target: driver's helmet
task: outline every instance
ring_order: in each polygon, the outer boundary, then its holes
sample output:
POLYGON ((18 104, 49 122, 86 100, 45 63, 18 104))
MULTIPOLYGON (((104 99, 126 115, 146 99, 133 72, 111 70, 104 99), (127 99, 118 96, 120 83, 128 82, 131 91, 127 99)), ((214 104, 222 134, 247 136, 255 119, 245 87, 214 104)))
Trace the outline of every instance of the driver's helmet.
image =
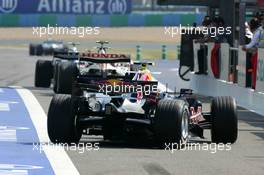
POLYGON ((136 73, 133 79, 133 80, 142 81, 153 81, 153 77, 151 73, 147 68, 147 64, 143 63, 140 68, 140 72, 136 73))
POLYGON ((142 71, 147 70, 147 64, 145 63, 144 62, 141 66, 140 70, 142 71))

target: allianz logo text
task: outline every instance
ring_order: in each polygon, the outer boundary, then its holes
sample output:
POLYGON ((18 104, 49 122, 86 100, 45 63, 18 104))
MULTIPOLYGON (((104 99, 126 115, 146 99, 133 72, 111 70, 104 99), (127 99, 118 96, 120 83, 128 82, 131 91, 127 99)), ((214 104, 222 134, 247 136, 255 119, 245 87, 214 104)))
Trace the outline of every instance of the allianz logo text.
POLYGON ((61 1, 55 0, 40 0, 37 11, 42 13, 43 12, 54 12, 75 13, 96 14, 105 14, 107 10, 110 14, 125 14, 127 10, 127 1, 125 0, 111 0, 107 1, 101 0, 72 0, 74 1, 68 0, 59 0, 61 1))
POLYGON ((0 11, 4 13, 11 13, 17 8, 18 0, 0 0, 0 11))
POLYGON ((127 9, 127 4, 125 0, 109 0, 108 5, 108 10, 110 14, 116 14, 120 13, 121 14, 125 14, 125 13, 127 9))
POLYGON ((0 13, 28 13, 32 14, 41 13, 47 13, 80 14, 125 14, 131 12, 131 1, 129 0, 72 0, 0 0, 0 13))

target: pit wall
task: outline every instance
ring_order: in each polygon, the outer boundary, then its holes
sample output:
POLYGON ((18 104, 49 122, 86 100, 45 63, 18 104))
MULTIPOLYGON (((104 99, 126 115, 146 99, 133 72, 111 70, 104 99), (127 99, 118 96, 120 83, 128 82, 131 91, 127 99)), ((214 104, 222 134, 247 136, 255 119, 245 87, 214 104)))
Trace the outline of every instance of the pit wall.
POLYGON ((133 13, 128 15, 67 15, 58 15, 50 14, 46 15, 34 14, 25 14, 21 15, 15 14, 0 14, 0 27, 22 27, 43 26, 47 26, 48 24, 52 26, 87 26, 110 27, 124 27, 129 26, 134 27, 140 26, 144 27, 144 26, 148 27, 153 26, 179 26, 180 24, 184 26, 191 25, 195 22, 200 25, 205 14, 179 14, 174 13, 158 14, 159 13, 153 14, 133 13))
MULTIPOLYGON (((192 73, 191 76, 191 80, 189 86, 197 93, 208 96, 230 96, 234 97, 239 105, 243 107, 259 114, 264 115, 264 56, 264 49, 258 48, 258 58, 256 89, 246 88, 246 59, 251 59, 246 57, 246 53, 242 49, 242 45, 238 48, 231 48, 227 43, 222 43, 220 51, 220 58, 221 62, 220 67, 221 67, 220 78, 216 78, 213 76, 211 64, 211 59, 207 59, 208 63, 208 75, 199 75, 192 73), (230 68, 230 54, 231 50, 235 50, 238 54, 238 62, 236 68, 238 73, 237 83, 233 83, 229 78, 230 68)), ((213 43, 208 43, 208 54, 207 58, 211 58, 210 54, 212 50, 213 43)), ((197 52, 199 47, 195 46, 198 44, 194 44, 194 49, 194 53, 197 52)), ((197 71, 198 61, 195 61, 195 66, 194 70, 197 71)), ((196 60, 199 58, 195 57, 193 58, 196 60)))
POLYGON ((238 84, 235 84, 221 80, 214 79, 214 78, 203 75, 198 75, 192 74, 192 76, 190 84, 190 88, 191 88, 196 92, 202 95, 211 96, 213 97, 218 96, 231 96, 235 98, 238 104, 238 105, 250 110, 251 111, 259 114, 264 115, 264 110, 263 106, 264 102, 264 95, 262 92, 258 92, 252 89, 239 86, 238 84))

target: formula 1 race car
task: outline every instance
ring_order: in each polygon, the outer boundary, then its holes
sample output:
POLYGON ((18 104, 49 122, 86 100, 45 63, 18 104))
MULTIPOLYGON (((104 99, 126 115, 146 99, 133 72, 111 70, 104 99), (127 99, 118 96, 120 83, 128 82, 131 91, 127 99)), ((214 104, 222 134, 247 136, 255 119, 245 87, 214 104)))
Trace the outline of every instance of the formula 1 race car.
POLYGON ((37 55, 35 56, 49 55, 53 55, 54 52, 66 52, 68 51, 68 47, 62 41, 58 41, 50 39, 49 39, 39 44, 30 44, 29 47, 29 55, 32 56, 37 55))
POLYGON ((42 87, 46 88, 50 87, 52 81, 53 83, 53 88, 54 92, 59 93, 67 93, 71 92, 71 78, 73 75, 76 69, 76 62, 78 62, 78 57, 79 53, 77 47, 78 43, 72 43, 72 42, 68 44, 73 46, 66 51, 57 51, 53 53, 53 59, 51 60, 46 60, 42 59, 37 61, 36 63, 35 72, 35 82, 34 80, 35 87, 42 87), (58 86, 58 82, 62 82, 59 87, 58 86), (65 58, 60 55, 66 55, 65 58), (59 81, 59 77, 61 78, 59 81))
MULTIPOLYGON (((77 76, 73 84, 72 94, 56 94, 53 98, 49 107, 47 127, 50 140, 55 143, 74 143, 79 142, 82 134, 95 135, 103 135, 105 140, 111 140, 117 138, 125 138, 131 136, 141 135, 143 130, 147 132, 149 138, 159 144, 163 145, 168 142, 185 143, 192 134, 203 138, 203 129, 211 129, 211 134, 212 142, 221 143, 234 143, 237 138, 237 114, 236 103, 234 99, 230 97, 217 97, 212 100, 210 113, 206 113, 202 111, 202 103, 192 97, 192 90, 188 89, 181 89, 180 94, 163 91, 159 90, 158 82, 147 78, 151 72, 142 70, 128 72, 124 75, 118 74, 116 70, 102 69, 99 71, 90 70, 89 74, 77 76)), ((93 62, 99 64, 131 63, 130 59, 125 57, 111 58, 92 58, 88 56, 79 58, 83 61, 93 62)))
MULTIPOLYGON (((46 88, 50 87, 50 86, 53 81, 53 89, 55 93, 71 94, 72 90, 72 82, 77 75, 80 70, 82 75, 86 73, 91 69, 96 71, 99 67, 94 64, 91 64, 86 61, 80 61, 79 58, 80 56, 87 55, 90 57, 97 58, 102 57, 106 58, 119 57, 124 54, 107 54, 106 51, 109 48, 103 45, 109 43, 106 41, 98 41, 96 42, 101 45, 97 49, 97 53, 93 53, 89 52, 79 53, 76 47, 77 43, 69 43, 73 46, 66 52, 55 52, 53 55, 53 60, 38 60, 36 64, 35 75, 35 87, 42 87, 46 88)), ((118 70, 124 72, 129 69, 123 70, 124 66, 118 65, 119 66, 118 70)), ((108 65, 108 69, 113 68, 113 65, 108 65)))

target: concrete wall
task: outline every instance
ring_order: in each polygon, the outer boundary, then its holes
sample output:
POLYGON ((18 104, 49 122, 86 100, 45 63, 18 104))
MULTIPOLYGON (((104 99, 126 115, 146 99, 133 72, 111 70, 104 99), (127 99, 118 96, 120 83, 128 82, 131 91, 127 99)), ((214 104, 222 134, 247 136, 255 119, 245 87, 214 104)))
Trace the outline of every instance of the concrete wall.
POLYGON ((215 97, 213 96, 230 96, 234 97, 239 105, 243 107, 259 114, 264 115, 264 110, 263 106, 264 102, 264 94, 248 88, 242 87, 239 86, 239 85, 228 82, 221 80, 216 79, 205 75, 197 75, 193 74, 190 83, 190 88, 194 90, 195 90, 196 93, 203 95, 215 97))

